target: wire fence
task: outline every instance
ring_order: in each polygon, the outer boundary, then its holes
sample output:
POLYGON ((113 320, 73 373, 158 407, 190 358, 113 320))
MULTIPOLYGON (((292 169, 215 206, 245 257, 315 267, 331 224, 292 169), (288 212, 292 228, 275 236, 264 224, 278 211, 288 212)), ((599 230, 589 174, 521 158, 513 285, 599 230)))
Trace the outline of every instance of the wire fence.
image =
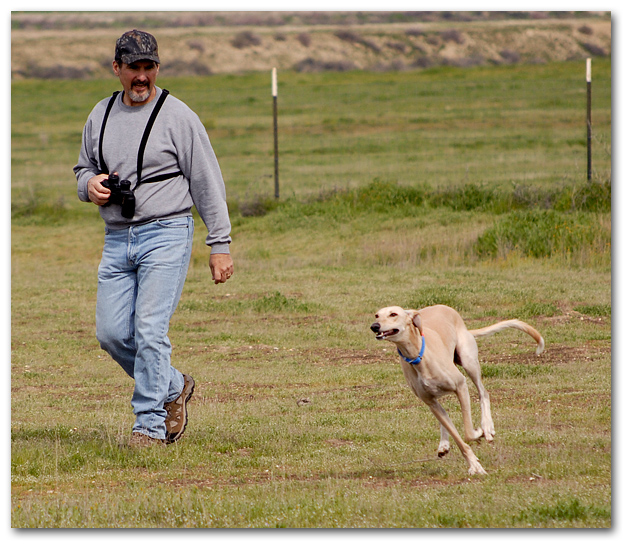
MULTIPOLYGON (((284 197, 357 186, 379 179, 405 184, 427 183, 436 188, 468 184, 510 185, 525 184, 544 186, 580 182, 588 178, 588 147, 585 63, 568 63, 554 73, 549 68, 506 72, 451 70, 381 74, 329 74, 306 78, 296 74, 280 74, 277 107, 278 147, 275 171, 270 83, 247 90, 253 107, 240 119, 231 119, 231 130, 217 131, 218 146, 226 151, 221 163, 232 194, 242 199, 253 194, 270 194, 279 175, 279 194, 284 197)), ((592 170, 594 179, 609 179, 611 175, 611 67, 592 83, 592 170)))

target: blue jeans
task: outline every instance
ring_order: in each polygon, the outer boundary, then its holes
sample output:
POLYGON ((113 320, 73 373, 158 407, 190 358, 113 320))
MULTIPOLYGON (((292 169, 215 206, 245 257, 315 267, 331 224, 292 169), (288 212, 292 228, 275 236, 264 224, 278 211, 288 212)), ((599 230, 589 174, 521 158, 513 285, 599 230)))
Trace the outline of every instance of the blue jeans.
POLYGON ((136 417, 133 430, 163 440, 166 435, 164 404, 175 400, 183 390, 184 382, 182 374, 171 365, 171 345, 168 334, 170 320, 177 306, 184 284, 190 259, 194 226, 192 216, 166 220, 161 220, 120 230, 106 229, 102 259, 98 271, 98 285, 96 315, 96 335, 100 344, 135 382, 132 404, 136 417))

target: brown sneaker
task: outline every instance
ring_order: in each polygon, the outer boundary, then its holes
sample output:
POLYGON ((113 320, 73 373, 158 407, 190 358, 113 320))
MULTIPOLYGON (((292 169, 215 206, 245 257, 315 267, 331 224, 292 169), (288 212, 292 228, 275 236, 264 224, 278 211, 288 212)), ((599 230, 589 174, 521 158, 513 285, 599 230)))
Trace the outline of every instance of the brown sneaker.
POLYGON ((133 448, 143 448, 150 447, 156 445, 164 445, 164 440, 153 438, 147 435, 143 434, 139 432, 133 432, 131 438, 129 442, 129 446, 133 448))
POLYGON ((172 402, 164 404, 164 408, 167 412, 167 416, 165 421, 167 433, 165 442, 169 444, 177 441, 183 434, 187 425, 188 417, 187 408, 187 404, 191 397, 194 391, 195 383, 191 376, 183 374, 184 380, 184 387, 179 397, 172 402))

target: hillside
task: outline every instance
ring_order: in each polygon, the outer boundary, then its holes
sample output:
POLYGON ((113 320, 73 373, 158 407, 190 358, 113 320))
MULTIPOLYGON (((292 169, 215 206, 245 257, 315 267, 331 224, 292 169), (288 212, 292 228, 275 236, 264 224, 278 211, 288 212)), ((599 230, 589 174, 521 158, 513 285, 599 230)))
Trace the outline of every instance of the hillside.
POLYGON ((611 55, 611 20, 608 13, 564 14, 560 17, 533 15, 525 17, 491 14, 444 16, 445 12, 399 14, 395 17, 373 14, 310 12, 295 14, 281 12, 199 13, 151 13, 149 21, 144 14, 93 13, 85 14, 12 14, 11 53, 11 79, 33 78, 99 78, 109 76, 115 39, 126 29, 137 27, 154 33, 158 39, 162 60, 162 76, 238 73, 268 70, 274 66, 282 70, 311 71, 334 70, 403 70, 441 65, 470 66, 485 64, 539 63, 611 55))

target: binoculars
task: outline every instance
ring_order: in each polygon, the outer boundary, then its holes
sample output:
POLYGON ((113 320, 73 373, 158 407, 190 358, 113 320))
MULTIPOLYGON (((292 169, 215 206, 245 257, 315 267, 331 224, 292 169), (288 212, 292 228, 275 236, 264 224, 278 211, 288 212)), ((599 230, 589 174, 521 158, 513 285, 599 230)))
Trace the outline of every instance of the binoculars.
POLYGON ((109 174, 108 179, 102 182, 103 187, 110 189, 111 193, 108 202, 104 206, 108 206, 111 204, 116 204, 121 206, 121 210, 122 216, 129 219, 133 217, 135 212, 135 196, 133 191, 131 188, 131 182, 127 180, 120 180, 119 176, 115 174, 109 174))

